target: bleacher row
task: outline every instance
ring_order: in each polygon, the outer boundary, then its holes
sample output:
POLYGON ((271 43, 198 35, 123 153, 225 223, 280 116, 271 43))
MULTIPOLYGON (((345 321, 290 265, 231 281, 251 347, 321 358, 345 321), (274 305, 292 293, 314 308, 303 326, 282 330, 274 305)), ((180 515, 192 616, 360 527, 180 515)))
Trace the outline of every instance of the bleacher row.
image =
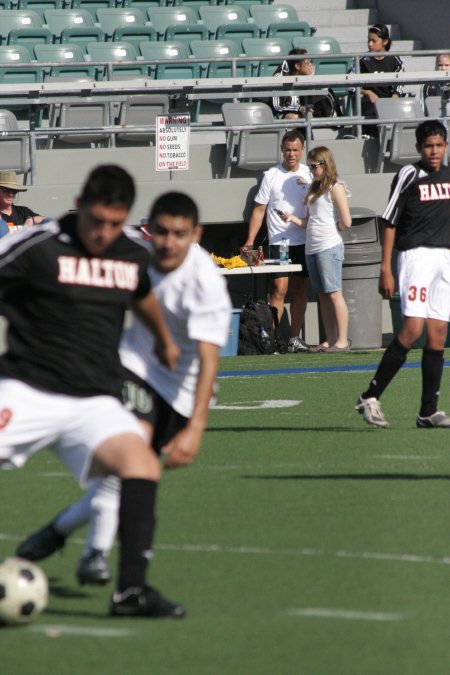
MULTIPOLYGON (((35 82, 54 76, 73 74, 103 79, 112 69, 85 66, 77 68, 71 65, 93 62, 134 62, 132 67, 115 66, 114 71, 123 70, 120 74, 175 79, 205 77, 226 77, 232 74, 231 65, 223 59, 242 56, 257 57, 271 57, 264 61, 242 61, 233 73, 242 76, 272 75, 274 70, 292 47, 304 47, 311 53, 330 55, 342 53, 339 44, 334 38, 314 37, 315 29, 306 22, 299 21, 296 10, 288 5, 241 4, 219 5, 199 4, 198 8, 183 5, 158 7, 142 3, 137 7, 110 7, 98 6, 102 0, 90 3, 90 8, 42 9, 42 17, 33 9, 0 10, 0 82, 35 82), (182 61, 190 57, 222 60, 205 67, 196 63, 161 64, 157 67, 139 61, 182 61), (38 63, 51 63, 62 64, 47 69, 39 67, 38 63)), ((349 67, 349 59, 336 57, 331 60, 316 60, 316 72, 328 74, 345 73, 349 67)), ((32 0, 20 0, 31 5, 32 0)), ((81 3, 87 0, 73 0, 81 3)))

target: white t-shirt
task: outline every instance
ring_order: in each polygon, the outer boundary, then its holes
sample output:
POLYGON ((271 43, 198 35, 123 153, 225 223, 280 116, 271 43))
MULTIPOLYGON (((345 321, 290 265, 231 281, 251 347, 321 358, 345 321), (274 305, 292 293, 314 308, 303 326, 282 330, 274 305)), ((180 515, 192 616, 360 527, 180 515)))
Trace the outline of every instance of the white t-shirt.
POLYGON ((231 305, 225 280, 218 272, 217 268, 207 252, 195 243, 190 248, 186 258, 180 267, 172 272, 164 274, 151 267, 149 271, 153 289, 160 303, 164 317, 173 337, 182 352, 173 371, 162 365, 154 353, 154 337, 139 320, 134 319, 130 327, 125 330, 122 339, 120 350, 121 359, 124 366, 150 384, 155 390, 175 411, 186 417, 190 417, 193 411, 199 366, 197 351, 197 341, 205 341, 221 347, 227 344, 231 314, 231 305))
POLYGON ((309 210, 309 217, 307 223, 305 253, 308 255, 315 254, 333 247, 342 242, 342 238, 339 232, 337 224, 339 219, 336 207, 331 199, 331 189, 314 202, 309 202, 308 206, 309 210))
POLYGON ((263 180, 255 199, 255 203, 267 205, 266 216, 269 244, 279 245, 284 236, 290 246, 305 244, 305 230, 291 222, 286 223, 275 213, 274 208, 301 218, 306 217, 307 211, 304 201, 310 184, 312 180, 311 174, 306 166, 301 164, 298 170, 294 172, 285 170, 281 163, 264 172, 263 180))

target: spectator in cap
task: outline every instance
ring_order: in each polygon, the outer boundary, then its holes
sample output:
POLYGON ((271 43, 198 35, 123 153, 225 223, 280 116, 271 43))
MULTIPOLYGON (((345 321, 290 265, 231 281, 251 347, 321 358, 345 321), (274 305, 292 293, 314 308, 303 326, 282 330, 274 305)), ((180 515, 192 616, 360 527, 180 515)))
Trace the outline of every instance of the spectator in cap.
POLYGON ((0 171, 0 218, 6 222, 10 229, 14 229, 16 226, 25 225, 33 225, 41 222, 44 218, 27 207, 14 204, 15 200, 18 193, 27 191, 26 187, 19 183, 15 172, 11 170, 0 171))

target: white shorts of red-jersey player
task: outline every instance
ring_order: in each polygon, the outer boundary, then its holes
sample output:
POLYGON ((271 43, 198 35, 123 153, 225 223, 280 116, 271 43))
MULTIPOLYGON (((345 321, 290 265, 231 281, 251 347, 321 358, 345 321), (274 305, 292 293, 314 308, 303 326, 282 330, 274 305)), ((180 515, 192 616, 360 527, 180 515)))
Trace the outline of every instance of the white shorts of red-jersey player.
POLYGON ((400 252, 398 258, 398 274, 402 316, 416 317, 449 321, 450 317, 450 250, 445 248, 433 248, 420 247, 400 252))
POLYGON ((41 391, 17 380, 6 378, 0 378, 0 460, 5 460, 0 468, 19 468, 24 465, 28 458, 43 448, 51 449, 80 483, 83 488, 89 483, 89 472, 93 451, 105 441, 114 436, 126 433, 134 433, 147 440, 145 432, 135 416, 124 408, 119 401, 110 396, 76 397, 41 391))

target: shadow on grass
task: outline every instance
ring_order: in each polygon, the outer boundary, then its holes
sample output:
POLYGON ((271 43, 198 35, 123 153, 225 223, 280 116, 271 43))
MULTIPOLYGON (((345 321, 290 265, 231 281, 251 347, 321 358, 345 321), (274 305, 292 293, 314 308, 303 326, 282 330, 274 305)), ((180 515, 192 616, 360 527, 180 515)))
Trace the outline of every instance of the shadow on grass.
POLYGON ((347 473, 343 474, 301 474, 279 475, 248 475, 240 476, 243 480, 301 480, 305 481, 324 480, 349 480, 360 481, 383 480, 414 481, 434 481, 439 480, 446 481, 450 481, 450 475, 446 474, 428 474, 406 473, 381 473, 359 474, 352 474, 347 473))
POLYGON ((66 609, 60 609, 48 608, 43 612, 43 616, 48 618, 55 617, 68 617, 73 618, 77 617, 82 618, 86 618, 92 620, 111 619, 106 610, 102 613, 84 610, 80 611, 69 607, 66 609))
POLYGON ((59 578, 53 577, 49 577, 49 589, 51 594, 56 597, 67 598, 79 598, 77 599, 89 598, 92 596, 82 590, 71 587, 60 583, 59 578))

